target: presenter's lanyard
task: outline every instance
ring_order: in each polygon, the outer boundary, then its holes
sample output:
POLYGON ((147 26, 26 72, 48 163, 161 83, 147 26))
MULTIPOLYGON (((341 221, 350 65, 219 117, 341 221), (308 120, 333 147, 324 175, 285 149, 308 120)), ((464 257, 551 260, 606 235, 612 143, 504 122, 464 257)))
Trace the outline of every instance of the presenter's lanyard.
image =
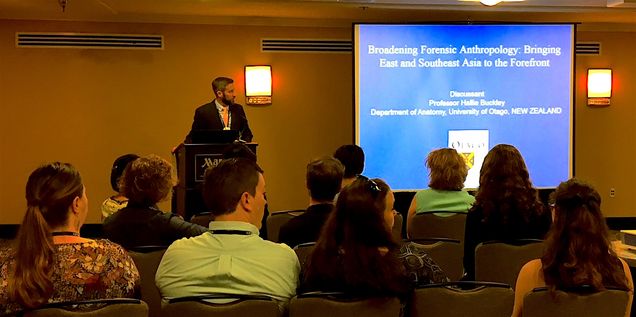
POLYGON ((228 235, 251 235, 252 233, 251 231, 243 230, 209 230, 209 232, 213 234, 228 235))
POLYGON ((231 129, 232 115, 229 109, 229 105, 227 108, 228 114, 228 125, 226 126, 221 112, 218 112, 219 117, 221 122, 224 127, 223 130, 229 130, 231 129))

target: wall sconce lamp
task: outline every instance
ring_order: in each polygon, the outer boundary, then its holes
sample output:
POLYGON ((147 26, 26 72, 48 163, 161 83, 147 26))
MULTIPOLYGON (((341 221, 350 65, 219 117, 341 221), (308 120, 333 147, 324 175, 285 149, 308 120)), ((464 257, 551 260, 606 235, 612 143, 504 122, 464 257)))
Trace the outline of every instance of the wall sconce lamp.
POLYGON ((612 69, 588 69, 587 84, 587 88, 588 106, 609 106, 612 88, 612 69))
POLYGON ((245 80, 246 104, 253 105, 268 105, 272 103, 272 85, 271 66, 267 65, 265 66, 245 66, 245 80))

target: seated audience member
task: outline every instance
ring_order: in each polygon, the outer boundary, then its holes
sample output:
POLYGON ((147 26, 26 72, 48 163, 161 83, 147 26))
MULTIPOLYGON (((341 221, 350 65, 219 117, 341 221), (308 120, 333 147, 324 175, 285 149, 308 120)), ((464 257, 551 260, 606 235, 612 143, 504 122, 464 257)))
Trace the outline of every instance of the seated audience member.
POLYGON ((111 187, 117 194, 106 199, 101 206, 102 220, 126 206, 128 202, 128 198, 123 195, 122 194, 119 187, 119 180, 128 164, 138 158, 140 157, 135 154, 127 154, 117 158, 114 162, 112 168, 110 178, 111 187))
POLYGON ((148 246, 152 245, 167 246, 175 240, 185 237, 197 236, 208 230, 205 227, 187 222, 176 215, 159 210, 157 206, 158 202, 168 199, 175 182, 170 163, 156 155, 149 155, 135 160, 127 168, 121 178, 120 187, 124 196, 128 197, 129 201, 127 206, 104 220, 103 228, 105 237, 129 249, 140 246, 148 246))
POLYGON ((342 187, 345 187, 352 183, 357 177, 359 175, 361 175, 364 169, 365 157, 362 148, 356 145, 351 144, 349 145, 344 145, 339 147, 334 154, 334 157, 342 163, 345 169, 344 174, 344 178, 342 183, 342 187))
POLYGON ((85 188, 79 173, 71 164, 55 162, 39 167, 29 176, 26 187, 27 209, 13 247, 7 246, 0 247, 0 315, 11 314, 23 309, 33 309, 45 304, 56 302, 111 298, 132 297, 139 283, 139 274, 132 260, 123 248, 107 240, 93 240, 80 237, 79 233, 88 213, 88 201, 85 188))
POLYGON ((176 241, 168 248, 159 265, 156 276, 156 283, 163 297, 170 298, 218 293, 231 294, 256 294, 267 295, 285 304, 296 292, 300 267, 295 251, 286 245, 263 240, 258 233, 266 202, 265 195, 265 182, 260 167, 253 161, 243 158, 235 158, 222 161, 219 165, 206 171, 203 192, 204 198, 215 218, 210 224, 210 231, 196 237, 176 241))
POLYGON ((545 241, 546 247, 542 258, 533 260, 524 265, 518 277, 515 292, 515 300, 513 316, 522 316, 523 297, 535 288, 548 286, 549 291, 572 289, 581 286, 588 286, 597 291, 601 291, 609 287, 626 290, 630 292, 628 304, 626 308, 625 317, 630 316, 631 306, 633 298, 633 282, 629 267, 626 262, 618 257, 612 247, 607 226, 600 208, 601 200, 599 193, 590 185, 575 179, 559 184, 555 196, 554 221, 545 241))
POLYGON ((393 239, 391 231, 394 219, 394 196, 388 185, 380 179, 371 180, 360 176, 356 181, 342 189, 334 210, 326 222, 308 262, 301 287, 302 291, 330 291, 343 292, 356 296, 395 296, 404 297, 417 285, 449 281, 440 268, 417 244, 407 243, 400 247, 393 239))
MULTIPOLYGON (((446 211, 467 212, 476 199, 463 189, 465 180, 468 174, 468 168, 464 159, 455 149, 446 148, 430 151, 426 161, 426 165, 429 170, 429 189, 427 189, 417 192, 412 201, 408 213, 407 226, 410 226, 412 219, 416 214, 431 211, 446 211)), ((443 216, 446 214, 437 214, 443 216)))
POLYGON ((543 239, 551 224, 551 216, 544 208, 538 197, 538 192, 532 185, 527 167, 521 154, 513 145, 500 144, 492 148, 486 156, 480 171, 480 184, 473 207, 469 210, 466 221, 463 264, 466 274, 465 279, 474 281, 474 258, 476 246, 480 243, 493 240, 538 239, 543 239))
POLYGON ((310 204, 306 211, 301 215, 295 217, 281 227, 279 235, 279 241, 293 247, 299 244, 309 242, 315 242, 318 238, 321 228, 326 221, 333 207, 334 197, 340 190, 344 171, 344 167, 339 161, 332 157, 324 157, 312 161, 307 165, 306 176, 306 184, 310 198, 310 204))

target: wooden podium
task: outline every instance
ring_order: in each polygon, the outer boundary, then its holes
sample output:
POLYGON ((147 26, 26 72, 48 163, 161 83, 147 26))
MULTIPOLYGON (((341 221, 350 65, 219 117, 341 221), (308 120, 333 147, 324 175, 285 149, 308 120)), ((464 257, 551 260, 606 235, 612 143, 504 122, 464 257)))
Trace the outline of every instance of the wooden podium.
MULTIPOLYGON (((230 144, 182 144, 175 149, 174 153, 177 164, 177 175, 179 181, 175 189, 173 201, 173 212, 183 216, 186 221, 190 219, 192 215, 208 211, 203 200, 201 193, 206 168, 215 167, 223 158, 223 152, 230 144)), ((258 144, 254 143, 245 143, 246 146, 255 153, 258 144)))

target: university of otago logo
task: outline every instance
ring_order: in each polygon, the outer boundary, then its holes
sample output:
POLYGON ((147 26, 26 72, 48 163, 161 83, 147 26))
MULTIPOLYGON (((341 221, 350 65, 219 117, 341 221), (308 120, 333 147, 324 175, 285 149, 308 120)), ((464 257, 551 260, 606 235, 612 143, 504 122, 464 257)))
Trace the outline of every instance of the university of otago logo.
POLYGON ((460 152, 461 156, 463 157, 466 164, 469 170, 474 166, 475 160, 475 152, 460 152))

